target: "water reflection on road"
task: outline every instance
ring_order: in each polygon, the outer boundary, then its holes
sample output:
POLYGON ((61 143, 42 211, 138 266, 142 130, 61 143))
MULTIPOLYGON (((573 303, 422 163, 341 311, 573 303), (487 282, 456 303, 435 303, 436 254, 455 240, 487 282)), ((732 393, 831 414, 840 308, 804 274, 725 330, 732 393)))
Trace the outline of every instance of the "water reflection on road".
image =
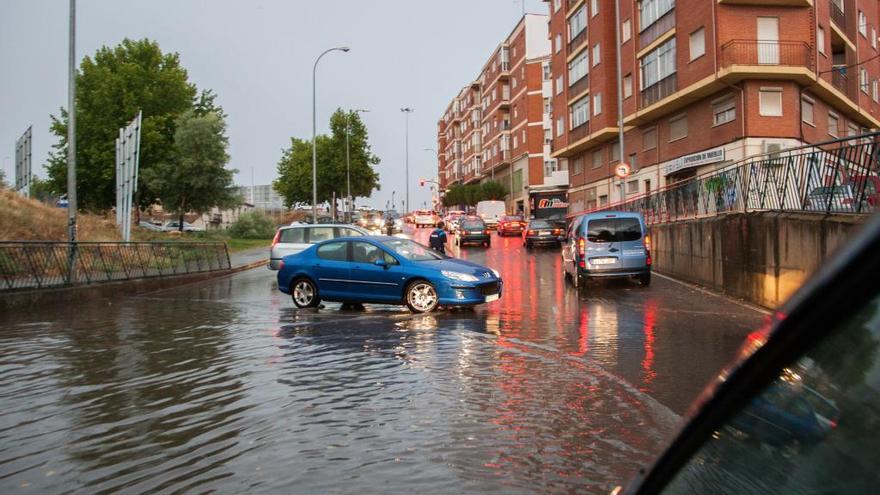
POLYGON ((760 314, 659 278, 649 290, 624 282, 590 286, 583 295, 564 285, 556 250, 525 252, 517 238, 495 239, 492 249, 470 248, 456 254, 500 269, 505 280, 504 298, 482 308, 413 316, 397 307, 375 306, 362 311, 343 310, 333 303, 320 310, 299 311, 275 287, 271 271, 260 269, 211 282, 143 296, 0 316, 0 492, 219 490, 225 492, 410 492, 415 491, 602 492, 627 479, 659 450, 674 427, 676 416, 734 351, 740 339, 759 322, 760 314))

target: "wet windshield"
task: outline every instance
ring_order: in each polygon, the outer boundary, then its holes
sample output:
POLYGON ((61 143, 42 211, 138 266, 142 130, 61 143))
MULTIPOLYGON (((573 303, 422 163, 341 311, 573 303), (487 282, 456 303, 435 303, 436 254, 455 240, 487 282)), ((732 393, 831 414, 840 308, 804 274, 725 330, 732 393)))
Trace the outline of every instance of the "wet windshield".
POLYGON ((425 246, 411 240, 394 238, 394 239, 382 241, 382 244, 391 249, 401 256, 411 261, 427 261, 432 260, 445 259, 446 257, 435 251, 425 246))

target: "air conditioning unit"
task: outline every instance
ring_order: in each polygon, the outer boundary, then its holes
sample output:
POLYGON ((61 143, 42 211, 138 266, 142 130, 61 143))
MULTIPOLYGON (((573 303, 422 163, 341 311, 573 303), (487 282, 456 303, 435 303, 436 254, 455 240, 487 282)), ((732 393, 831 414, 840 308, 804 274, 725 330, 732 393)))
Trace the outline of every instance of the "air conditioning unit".
POLYGON ((779 158, 781 153, 784 149, 783 143, 770 141, 764 141, 762 143, 763 153, 765 154, 764 159, 774 161, 779 158))

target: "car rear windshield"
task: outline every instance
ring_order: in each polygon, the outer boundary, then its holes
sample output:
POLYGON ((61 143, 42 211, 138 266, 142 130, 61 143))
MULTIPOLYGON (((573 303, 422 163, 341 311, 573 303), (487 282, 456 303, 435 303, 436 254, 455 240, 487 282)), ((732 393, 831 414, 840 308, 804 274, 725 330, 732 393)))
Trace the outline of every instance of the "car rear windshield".
POLYGON ((634 241, 638 240, 642 237, 641 229, 641 225, 638 219, 634 218, 605 218, 592 220, 588 221, 588 230, 587 237, 589 242, 602 243, 634 241))
POLYGON ((523 221, 523 217, 521 216, 506 216, 501 219, 504 221, 523 221))
POLYGON ((289 228, 281 231, 279 242, 284 243, 305 243, 305 235, 304 237, 305 229, 303 228, 289 228))
POLYGON ((461 227, 464 229, 485 229, 485 223, 481 220, 477 220, 469 219, 461 222, 461 227))
POLYGON ((413 261, 424 261, 445 259, 445 256, 423 245, 407 239, 396 238, 383 241, 382 244, 408 260, 413 261))
POLYGON ((545 220, 532 220, 528 225, 530 229, 550 229, 554 228, 552 224, 545 220))

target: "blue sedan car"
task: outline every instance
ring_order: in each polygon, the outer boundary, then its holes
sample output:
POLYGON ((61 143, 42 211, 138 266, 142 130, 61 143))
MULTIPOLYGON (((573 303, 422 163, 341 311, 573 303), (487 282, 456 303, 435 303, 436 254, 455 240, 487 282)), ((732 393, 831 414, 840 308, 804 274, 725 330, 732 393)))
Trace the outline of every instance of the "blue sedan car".
POLYGON ((408 239, 382 236, 336 238, 314 245, 299 253, 284 257, 277 277, 279 290, 292 296, 295 305, 301 308, 318 306, 321 300, 354 303, 404 304, 417 313, 431 312, 439 306, 472 306, 500 299, 502 282, 499 272, 478 264, 446 256, 408 239))

